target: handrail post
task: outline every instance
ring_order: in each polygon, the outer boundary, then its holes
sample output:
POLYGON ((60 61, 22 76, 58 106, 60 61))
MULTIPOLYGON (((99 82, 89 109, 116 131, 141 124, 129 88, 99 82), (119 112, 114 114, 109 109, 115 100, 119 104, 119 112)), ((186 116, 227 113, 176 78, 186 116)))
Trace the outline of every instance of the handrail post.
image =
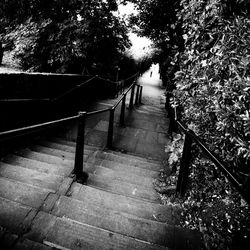
POLYGON ((134 95, 135 88, 135 84, 133 84, 131 91, 130 101, 129 108, 130 109, 134 108, 133 107, 134 95))
POLYGON ((114 120, 114 116, 115 108, 112 107, 110 110, 109 124, 108 131, 107 146, 107 148, 111 149, 113 145, 113 132, 114 120))
POLYGON ((188 179, 189 171, 189 166, 191 158, 191 152, 192 140, 191 136, 187 133, 185 133, 185 138, 184 145, 180 166, 179 174, 177 183, 176 192, 183 196, 185 191, 188 179))
POLYGON ((81 177, 82 177, 83 171, 84 152, 84 146, 85 128, 85 122, 87 114, 86 112, 79 112, 78 128, 77 135, 76 145, 75 156, 75 162, 74 167, 73 174, 75 174, 77 179, 81 177))
POLYGON ((138 105, 139 105, 139 97, 140 87, 141 86, 137 85, 137 89, 136 93, 135 104, 138 105))
POLYGON ((140 89, 139 100, 139 104, 142 104, 142 91, 143 87, 141 86, 140 85, 140 89))
POLYGON ((124 125, 125 112, 126 98, 126 94, 124 95, 123 96, 121 108, 120 119, 120 126, 124 126, 125 124, 124 125))

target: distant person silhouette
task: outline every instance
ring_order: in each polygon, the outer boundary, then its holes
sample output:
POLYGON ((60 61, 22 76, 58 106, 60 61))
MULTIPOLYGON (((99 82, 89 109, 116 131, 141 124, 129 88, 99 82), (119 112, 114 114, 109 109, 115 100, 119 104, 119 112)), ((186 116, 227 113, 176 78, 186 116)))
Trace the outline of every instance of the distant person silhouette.
POLYGON ((4 51, 3 48, 1 41, 0 42, 0 66, 2 64, 3 54, 4 51))
POLYGON ((150 73, 150 77, 152 77, 152 70, 150 73))

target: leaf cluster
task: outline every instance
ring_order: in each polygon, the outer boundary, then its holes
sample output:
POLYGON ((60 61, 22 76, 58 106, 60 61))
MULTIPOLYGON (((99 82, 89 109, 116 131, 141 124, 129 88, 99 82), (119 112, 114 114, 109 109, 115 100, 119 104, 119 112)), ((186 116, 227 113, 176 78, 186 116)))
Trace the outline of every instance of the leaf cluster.
MULTIPOLYGON (((176 89, 173 93, 183 109, 182 120, 202 138, 210 148, 214 152, 227 163, 240 181, 246 188, 250 175, 250 148, 249 125, 250 99, 250 20, 248 14, 241 9, 236 10, 226 14, 224 1, 218 0, 199 1, 195 0, 182 0, 178 17, 182 22, 184 45, 184 51, 177 51, 179 69, 175 74, 176 89)), ((191 228, 197 228, 204 233, 205 241, 210 249, 225 249, 237 245, 247 246, 250 227, 248 206, 240 199, 239 194, 234 190, 225 178, 197 149, 194 153, 196 159, 192 165, 192 172, 190 178, 190 187, 185 204, 186 211, 183 215, 185 218, 184 225, 191 228)))

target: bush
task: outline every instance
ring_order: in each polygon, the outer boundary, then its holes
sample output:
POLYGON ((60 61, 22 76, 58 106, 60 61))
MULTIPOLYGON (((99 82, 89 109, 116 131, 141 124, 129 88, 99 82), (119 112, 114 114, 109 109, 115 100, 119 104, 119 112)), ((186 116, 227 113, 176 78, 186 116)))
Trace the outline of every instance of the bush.
MULTIPOLYGON (((182 10, 178 13, 183 25, 184 51, 176 54, 179 58, 180 68, 175 74, 176 89, 174 95, 182 109, 182 120, 189 128, 194 130, 206 143, 212 151, 221 157, 244 185, 250 178, 250 126, 250 20, 248 15, 238 11, 230 15, 225 10, 224 1, 216 0, 203 1, 193 0, 181 0, 182 10)), ((186 196, 187 200, 183 203, 185 219, 182 224, 188 227, 200 229, 204 234, 207 244, 212 249, 225 249, 236 244, 246 247, 249 242, 248 236, 250 231, 249 210, 247 205, 236 191, 232 189, 231 185, 200 152, 196 149, 195 159, 192 164, 192 172, 190 178, 190 189, 186 196)))

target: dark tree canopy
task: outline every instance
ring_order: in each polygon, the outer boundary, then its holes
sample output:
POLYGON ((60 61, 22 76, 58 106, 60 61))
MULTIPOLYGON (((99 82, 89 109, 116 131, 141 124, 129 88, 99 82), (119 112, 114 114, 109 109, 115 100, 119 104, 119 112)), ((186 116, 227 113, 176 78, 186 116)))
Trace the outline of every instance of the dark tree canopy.
POLYGON ((114 13, 117 9, 117 4, 115 0, 12 0, 0 2, 0 12, 4 26, 1 31, 7 43, 12 44, 15 51, 16 57, 20 59, 23 67, 27 69, 47 71, 70 72, 79 72, 92 73, 110 71, 119 60, 120 56, 130 44, 127 34, 127 28, 124 22, 117 17, 114 13))

